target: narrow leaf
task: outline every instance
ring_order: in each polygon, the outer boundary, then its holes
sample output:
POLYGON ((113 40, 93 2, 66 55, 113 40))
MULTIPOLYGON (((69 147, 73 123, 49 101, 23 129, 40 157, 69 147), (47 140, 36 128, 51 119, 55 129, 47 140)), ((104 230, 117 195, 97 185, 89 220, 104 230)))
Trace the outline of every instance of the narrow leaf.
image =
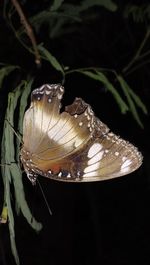
POLYGON ((126 81, 119 75, 118 74, 117 78, 120 84, 125 96, 126 96, 130 109, 131 112, 134 118, 140 126, 142 129, 143 127, 143 125, 141 121, 136 108, 134 102, 131 97, 129 91, 129 87, 126 81))
MULTIPOLYGON (((14 257, 16 264, 19 265, 20 263, 17 249, 16 244, 15 237, 14 222, 13 211, 12 213, 11 205, 8 204, 9 211, 8 210, 9 220, 9 226, 8 224, 9 228, 10 236, 11 247, 12 253, 14 257)), ((8 199, 7 202, 8 203, 8 199)))
POLYGON ((109 10, 110 11, 115 11, 117 10, 117 6, 116 3, 115 3, 111 0, 92 0, 94 1, 89 0, 85 0, 83 1, 82 2, 82 6, 86 9, 93 6, 102 6, 109 10))
POLYGON ((16 246, 15 237, 14 220, 14 219, 11 203, 10 189, 10 185, 9 180, 11 176, 10 175, 10 169, 7 165, 5 168, 5 198, 8 210, 8 217, 9 221, 8 224, 10 236, 10 240, 12 253, 14 257, 16 264, 18 265, 20 264, 19 259, 19 258, 16 246))
MULTIPOLYGON (((32 218, 32 216, 31 211, 30 211, 26 201, 23 187, 21 170, 19 164, 18 165, 14 163, 13 162, 10 167, 11 178, 13 181, 15 193, 16 205, 18 210, 20 209, 28 222, 35 230, 39 231, 42 227, 40 223, 38 223, 33 217, 33 222, 31 222, 32 218)), ((18 99, 20 96, 22 92, 22 83, 19 84, 17 88, 13 92, 9 93, 9 102, 7 110, 7 114, 6 119, 10 121, 10 124, 14 125, 14 113, 18 103, 18 99)), ((7 159, 10 163, 11 161, 15 161, 15 158, 16 150, 18 151, 18 149, 19 148, 15 149, 14 142, 14 133, 10 127, 9 126, 11 125, 7 124, 8 128, 9 136, 9 140, 10 142, 8 147, 7 145, 7 151, 5 155, 9 154, 9 150, 10 150, 10 154, 8 158, 7 159)), ((32 82, 32 79, 30 83, 29 82, 28 90, 31 86, 32 82)), ((23 100, 19 101, 22 105, 23 101, 23 100)), ((29 92, 29 90, 28 92, 27 90, 27 95, 29 92)), ((20 107, 23 109, 23 106, 20 107)), ((23 95, 24 97, 24 92, 23 95)))
POLYGON ((41 223, 37 222, 33 216, 27 204, 25 197, 24 189, 22 181, 22 175, 21 171, 18 166, 17 164, 12 164, 11 167, 11 178, 12 176, 15 192, 15 198, 18 205, 18 208, 20 208, 22 213, 32 228, 38 232, 39 231, 43 228, 42 227, 41 223))
POLYGON ((19 115, 18 128, 19 131, 22 135, 22 130, 23 120, 25 109, 27 104, 27 100, 31 91, 31 87, 33 83, 33 79, 30 79, 30 80, 26 82, 26 80, 23 84, 23 90, 20 101, 19 115))
MULTIPOLYGON (((10 183, 14 185, 15 199, 18 214, 21 209, 24 216, 30 225, 38 232, 41 228, 41 224, 34 219, 28 206, 26 201, 22 179, 21 169, 19 164, 15 164, 16 150, 18 150, 14 144, 14 132, 12 128, 14 125, 14 120, 16 108, 18 105, 19 99, 22 92, 22 86, 25 82, 21 82, 18 86, 14 91, 9 93, 8 98, 8 104, 6 112, 4 125, 2 141, 1 148, 1 162, 4 166, 1 169, 4 186, 4 203, 8 210, 8 216, 9 222, 8 222, 10 234, 11 247, 16 263, 19 264, 19 259, 16 246, 15 240, 15 236, 14 219, 11 203, 10 183)), ((23 101, 26 105, 26 99, 20 101, 23 105, 23 101)), ((22 105, 21 108, 22 110, 26 107, 22 105)), ((17 142, 17 147, 19 144, 17 142)), ((31 81, 30 84, 31 86, 31 81)), ((28 95, 28 90, 27 93, 28 95)))
POLYGON ((64 1, 65 0, 54 0, 54 1, 50 9, 51 11, 55 11, 58 10, 64 1))
POLYGON ((123 114, 127 112, 128 111, 128 107, 127 105, 121 97, 115 88, 112 84, 102 72, 98 72, 94 73, 89 71, 80 71, 79 69, 78 73, 79 72, 86 75, 91 78, 95 80, 99 81, 104 84, 107 89, 111 92, 119 106, 121 110, 121 111, 123 114))
POLYGON ((61 65, 58 61, 47 49, 42 46, 38 46, 38 48, 42 55, 44 55, 45 59, 50 62, 50 63, 56 70, 61 72, 64 77, 64 71, 61 65))
POLYGON ((140 109, 144 112, 142 113, 148 114, 148 111, 145 105, 137 94, 128 86, 128 91, 131 96, 134 100, 136 104, 139 108, 142 108, 140 109))
POLYGON ((5 66, 0 69, 0 89, 2 86, 2 84, 5 77, 9 75, 12 71, 20 67, 17 66, 9 65, 10 66, 5 66))

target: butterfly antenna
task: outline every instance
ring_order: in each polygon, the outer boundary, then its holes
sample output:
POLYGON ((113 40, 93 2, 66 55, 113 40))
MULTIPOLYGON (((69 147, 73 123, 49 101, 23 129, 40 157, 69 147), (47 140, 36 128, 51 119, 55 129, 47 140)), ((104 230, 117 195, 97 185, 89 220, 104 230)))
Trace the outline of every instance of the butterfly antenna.
POLYGON ((45 194, 41 185, 38 179, 37 178, 37 182, 41 191, 42 195, 48 209, 50 215, 52 215, 52 211, 51 210, 48 202, 46 198, 45 194))
POLYGON ((12 125, 9 121, 10 120, 6 119, 4 120, 7 121, 11 128, 14 133, 18 139, 20 143, 21 142, 23 145, 23 142, 21 138, 21 136, 19 136, 19 135, 14 129, 12 125))

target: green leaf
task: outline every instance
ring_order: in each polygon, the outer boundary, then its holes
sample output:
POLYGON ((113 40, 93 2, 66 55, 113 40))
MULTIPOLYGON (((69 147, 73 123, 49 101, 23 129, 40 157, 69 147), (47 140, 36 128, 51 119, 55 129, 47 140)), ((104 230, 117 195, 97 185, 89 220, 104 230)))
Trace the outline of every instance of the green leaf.
POLYGON ((22 130, 23 120, 25 109, 27 105, 27 101, 30 93, 31 93, 31 87, 33 83, 33 79, 28 80, 30 81, 24 81, 22 85, 23 90, 20 101, 19 116, 18 125, 18 129, 21 134, 22 134, 22 130))
POLYGON ((81 12, 88 10, 88 9, 93 7, 94 6, 102 6, 109 10, 110 11, 115 11, 117 10, 117 6, 113 1, 109 0, 85 0, 80 2, 82 3, 77 5, 76 5, 68 3, 62 5, 62 9, 63 9, 65 13, 69 14, 71 16, 80 16, 81 12))
POLYGON ((41 223, 37 222, 33 216, 28 206, 25 198, 25 194, 23 185, 22 180, 22 173, 20 167, 19 169, 17 164, 12 164, 11 167, 11 176, 13 181, 15 192, 15 197, 17 205, 17 209, 20 209, 22 213, 31 227, 37 231, 37 232, 41 230, 42 228, 42 227, 41 223))
MULTIPOLYGON (((131 92, 132 90, 131 89, 127 83, 122 77, 123 76, 118 75, 117 78, 120 84, 125 96, 126 96, 130 109, 131 112, 134 118, 140 126, 142 129, 143 127, 143 125, 141 121, 136 108, 133 99, 132 101, 131 92)), ((134 96, 135 99, 135 94, 133 94, 134 96)), ((136 96, 136 100, 137 102, 137 98, 136 96)), ((138 102, 139 104, 139 100, 138 98, 138 102)), ((141 102, 140 105, 141 107, 141 102)), ((142 107, 143 109, 143 104, 142 107)))
POLYGON ((77 70, 77 72, 79 72, 86 75, 91 78, 95 80, 99 81, 104 84, 108 91, 110 91, 114 97, 120 108, 122 113, 124 114, 128 111, 128 107, 127 105, 121 97, 114 86, 112 84, 102 72, 95 71, 97 72, 95 73, 88 71, 77 70))
POLYGON ((2 86, 2 84, 5 77, 9 75, 12 71, 20 67, 17 66, 9 65, 10 66, 5 66, 0 69, 0 89, 2 86))
MULTIPOLYGON (((24 81, 21 82, 14 91, 9 93, 8 98, 8 104, 5 117, 3 133, 1 148, 1 162, 4 166, 1 167, 2 176, 4 185, 4 203, 8 209, 9 228, 10 234, 11 247, 16 263, 19 264, 19 259, 16 246, 15 240, 15 236, 14 219, 13 212, 11 204, 11 198, 10 185, 14 185, 15 200, 17 212, 18 213, 21 211, 24 216, 32 228, 33 228, 37 231, 41 230, 42 226, 41 223, 37 222, 34 218, 27 204, 25 196, 24 189, 22 181, 22 174, 19 162, 17 165, 15 162, 16 158, 16 154, 19 150, 20 143, 14 139, 14 129, 13 131, 14 123, 14 117, 16 117, 15 112, 18 106, 18 101, 22 105, 20 106, 21 114, 20 118, 22 122, 22 117, 26 104, 27 96, 32 83, 32 79, 28 84, 24 81), (27 88, 26 95, 24 90, 23 92, 22 91, 23 86, 27 88), (23 94, 24 99, 19 100, 21 95, 23 94), (17 142, 17 147, 16 145, 17 142)), ((18 126, 22 126, 21 124, 18 126)))
POLYGON ((46 60, 50 62, 50 63, 56 70, 61 72, 64 77, 64 71, 61 65, 55 57, 45 48, 41 46, 38 46, 39 51, 41 52, 42 56, 44 56, 46 60))
MULTIPOLYGON (((11 178, 11 170, 10 165, 6 165, 9 164, 10 164, 11 158, 14 157, 14 142, 12 142, 13 138, 12 132, 11 132, 7 122, 5 121, 4 125, 4 129, 1 147, 1 164, 5 165, 1 167, 2 176, 4 185, 4 203, 7 207, 8 211, 8 220, 9 220, 8 224, 10 235, 11 248, 16 264, 19 265, 19 258, 16 246, 15 238, 14 219, 11 203, 11 198, 10 187, 12 179, 11 178)), ((10 113, 10 116, 14 115, 12 114, 14 113, 10 113)), ((10 102, 8 102, 9 107, 10 106, 10 102)), ((7 113, 8 115, 8 111, 7 109, 7 113)), ((7 118, 10 118, 7 116, 6 114, 7 118)))
POLYGON ((128 91, 131 96, 134 100, 136 104, 139 108, 142 108, 140 109, 144 112, 142 113, 148 114, 148 111, 145 105, 140 98, 129 86, 128 84, 128 91))
MULTIPOLYGON (((53 27, 57 27, 57 23, 61 20, 61 23, 65 23, 70 25, 70 21, 73 22, 81 22, 81 19, 78 17, 73 15, 66 11, 57 11, 53 12, 49 10, 45 10, 29 18, 29 20, 31 24, 36 30, 37 31, 39 31, 40 28, 43 23, 45 23, 50 26, 50 34, 51 36, 51 31, 53 31, 53 27)), ((24 27, 22 25, 19 30, 18 29, 17 33, 20 37, 25 31, 24 27)), ((61 31, 64 31, 64 27, 63 30, 61 31)))
POLYGON ((54 0, 53 4, 50 9, 51 11, 55 11, 59 9, 64 1, 65 0, 54 0))
MULTIPOLYGON (((20 263, 18 254, 16 244, 15 237, 14 220, 13 211, 12 211, 10 195, 10 183, 8 181, 8 177, 6 180, 6 198, 8 210, 8 214, 9 220, 8 224, 10 236, 10 240, 12 253, 14 257, 16 264, 19 265, 20 263)), ((7 167, 6 172, 7 176, 6 174, 7 178, 10 174, 9 168, 7 167)))
POLYGON ((134 22, 139 23, 144 23, 145 21, 150 19, 150 5, 149 3, 145 4, 147 3, 143 4, 140 5, 140 6, 132 4, 127 4, 126 8, 125 6, 124 14, 123 14, 125 18, 132 17, 132 20, 133 18, 134 22))
POLYGON ((102 6, 109 10, 110 11, 116 11, 117 9, 117 4, 116 4, 111 0, 91 0, 93 1, 89 0, 84 0, 86 1, 82 1, 82 11, 84 7, 84 9, 85 9, 89 8, 93 6, 102 6))
MULTIPOLYGON (((18 151, 18 147, 17 150, 14 145, 14 133, 12 129, 7 121, 8 120, 13 127, 14 125, 14 115, 16 108, 18 104, 18 100, 20 96, 22 93, 22 86, 23 82, 21 82, 13 92, 9 93, 8 102, 8 106, 6 114, 6 121, 5 128, 6 134, 5 139, 5 163, 11 163, 11 162, 16 160, 16 151, 18 151)), ((25 199, 25 197, 22 180, 22 175, 19 163, 17 166, 15 163, 12 163, 10 167, 10 172, 12 181, 13 181, 14 186, 17 209, 20 209, 28 222, 32 227, 33 228, 38 231, 41 229, 41 224, 35 221, 34 219, 32 223, 31 224, 32 215, 30 210, 25 199)), ((20 102, 21 104, 25 103, 25 106, 20 106, 22 110, 26 108, 25 90, 23 94, 24 99, 21 98, 20 102)), ((31 80, 28 85, 27 89, 31 88, 32 80, 31 80)), ((20 114, 22 115, 18 117, 21 118, 21 122, 23 113, 20 114)), ((16 144, 20 146, 20 142, 16 142, 18 143, 16 144)), ((29 93, 29 91, 27 91, 27 96, 29 93)))

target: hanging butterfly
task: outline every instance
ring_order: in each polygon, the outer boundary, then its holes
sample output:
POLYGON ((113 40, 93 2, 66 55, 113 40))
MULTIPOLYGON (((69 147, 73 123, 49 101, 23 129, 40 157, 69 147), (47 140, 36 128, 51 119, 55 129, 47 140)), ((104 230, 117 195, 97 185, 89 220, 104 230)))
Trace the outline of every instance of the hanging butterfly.
POLYGON ((84 102, 81 98, 76 98, 72 105, 67 106, 64 112, 60 113, 61 104, 60 103, 65 89, 60 84, 46 84, 32 92, 30 108, 25 113, 23 124, 23 145, 21 151, 21 160, 27 175, 31 182, 35 185, 38 174, 48 178, 62 181, 75 182, 84 182, 97 181, 119 177, 130 173, 139 168, 142 162, 142 155, 133 145, 110 132, 108 127, 95 116, 90 106, 84 102))

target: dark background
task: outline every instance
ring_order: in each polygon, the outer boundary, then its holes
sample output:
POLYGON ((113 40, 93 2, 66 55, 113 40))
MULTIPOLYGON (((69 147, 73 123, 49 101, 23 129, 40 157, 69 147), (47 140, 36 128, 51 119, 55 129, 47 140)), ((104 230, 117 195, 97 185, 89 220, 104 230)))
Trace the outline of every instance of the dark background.
MULTIPOLYGON (((140 169, 129 175, 117 179, 101 182, 80 184, 62 183, 39 177, 44 193, 54 215, 50 216, 38 185, 33 187, 24 174, 23 179, 26 198, 34 215, 43 225, 42 231, 38 234, 30 227, 22 215, 15 217, 16 242, 20 258, 21 265, 57 265, 61 264, 72 265, 109 265, 113 264, 120 265, 150 265, 150 168, 149 163, 150 159, 149 128, 149 117, 138 111, 144 125, 144 129, 140 128, 129 112, 125 115, 121 114, 117 104, 112 96, 103 85, 80 74, 75 73, 66 77, 63 104, 70 104, 75 97, 81 97, 91 105, 96 115, 110 127, 113 132, 128 140, 137 146, 144 156, 144 162, 140 169)), ((114 1, 118 6, 117 12, 111 12, 102 7, 95 8, 82 15, 82 23, 74 23, 71 32, 65 31, 69 26, 65 26, 64 33, 54 38, 49 38, 49 27, 44 23, 36 34, 37 42, 42 42, 62 64, 75 68, 94 66, 115 69, 119 74, 132 58, 144 37, 149 21, 147 17, 141 22, 136 22, 130 17, 124 19, 123 12, 127 4, 146 5, 148 1, 119 1, 114 1), (90 19, 93 14, 94 19, 90 19)), ((19 42, 1 13, 1 19, 0 61, 11 64, 17 64, 21 66, 22 70, 18 75, 12 74, 5 81, 0 93, 1 124, 2 128, 7 102, 7 94, 21 79, 26 77, 28 73, 35 78, 33 89, 44 83, 61 82, 61 76, 47 62, 43 61, 41 67, 37 68, 34 62, 34 58, 19 42)), ((149 85, 150 81, 150 65, 143 62, 143 66, 125 77, 133 89, 141 98, 148 108, 150 99, 149 85)), ((0 255, 5 259, 5 263, 0 259, 2 265, 10 265, 15 263, 11 253, 9 234, 7 225, 0 226, 0 255)), ((23 7, 28 17, 44 9, 49 5, 49 1, 24 1, 23 7)), ((149 40, 144 49, 149 50, 149 40)), ((2 186, 0 182, 0 193, 2 199, 2 186)), ((19 23, 16 13, 15 24, 19 23)), ((75 4, 77 1, 67 1, 75 4)), ((109 79, 114 81, 110 74, 109 79)))

